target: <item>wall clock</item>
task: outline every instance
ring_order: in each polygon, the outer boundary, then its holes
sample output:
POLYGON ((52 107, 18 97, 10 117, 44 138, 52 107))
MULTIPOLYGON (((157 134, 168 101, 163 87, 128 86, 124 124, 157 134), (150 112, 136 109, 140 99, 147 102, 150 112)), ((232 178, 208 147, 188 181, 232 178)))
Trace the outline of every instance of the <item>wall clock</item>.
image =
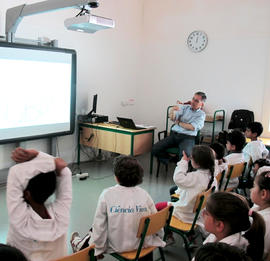
POLYGON ((207 45, 208 41, 208 38, 206 33, 202 31, 194 31, 188 36, 187 43, 187 44, 189 48, 192 52, 199 52, 205 49, 207 45))

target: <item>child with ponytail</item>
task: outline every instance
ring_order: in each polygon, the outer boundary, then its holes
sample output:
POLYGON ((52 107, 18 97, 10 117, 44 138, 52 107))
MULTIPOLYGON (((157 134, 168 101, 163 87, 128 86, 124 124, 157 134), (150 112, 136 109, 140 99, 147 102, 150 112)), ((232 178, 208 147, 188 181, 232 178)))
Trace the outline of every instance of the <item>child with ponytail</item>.
POLYGON ((203 213, 205 230, 211 234, 204 240, 204 244, 214 242, 223 242, 240 248, 246 251, 247 255, 253 260, 262 260, 264 249, 264 242, 265 224, 261 215, 249 208, 247 201, 243 197, 236 194, 225 192, 216 192, 210 196, 207 202, 206 207, 203 213))
POLYGON ((265 222, 266 228, 264 244, 264 257, 266 261, 267 256, 270 260, 270 172, 269 170, 258 174, 255 179, 253 188, 251 190, 251 198, 252 202, 256 204, 256 207, 253 208, 253 210, 258 212, 263 218, 265 222))
POLYGON ((213 142, 215 143, 210 144, 210 148, 213 149, 215 158, 216 159, 215 164, 216 162, 216 169, 215 174, 217 175, 223 171, 227 171, 228 167, 228 164, 224 157, 225 153, 225 146, 224 148, 223 144, 217 142, 213 142))
MULTIPOLYGON (((182 159, 178 162, 175 170, 173 179, 178 188, 175 193, 179 194, 179 200, 176 202, 168 202, 174 206, 173 215, 182 221, 192 223, 195 215, 193 212, 194 204, 195 204, 197 195, 202 192, 205 191, 214 186, 217 187, 217 183, 214 177, 215 165, 215 160, 213 152, 211 148, 205 145, 197 145, 193 147, 191 158, 191 162, 192 166, 195 170, 188 173, 188 165, 189 159, 184 151, 182 159)), ((156 204, 157 209, 160 210, 166 207, 168 203, 166 202, 161 202, 156 204)))

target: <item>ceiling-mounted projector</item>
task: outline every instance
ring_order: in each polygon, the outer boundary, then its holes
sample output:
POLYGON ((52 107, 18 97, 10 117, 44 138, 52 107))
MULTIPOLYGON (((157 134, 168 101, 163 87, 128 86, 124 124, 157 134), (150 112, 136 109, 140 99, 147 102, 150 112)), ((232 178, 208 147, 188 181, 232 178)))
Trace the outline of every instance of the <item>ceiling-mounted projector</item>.
POLYGON ((108 18, 103 17, 89 14, 90 13, 85 13, 85 14, 75 17, 66 19, 64 22, 65 25, 68 30, 90 33, 94 33, 99 30, 105 29, 114 28, 115 24, 113 20, 108 18))
POLYGON ((76 17, 67 19, 66 18, 65 25, 69 30, 73 30, 78 31, 89 33, 93 33, 99 30, 111 28, 114 28, 115 25, 113 20, 111 19, 93 15, 90 14, 90 10, 99 6, 98 0, 48 0, 44 1, 31 4, 24 4, 7 9, 6 14, 6 38, 8 42, 13 42, 15 38, 15 35, 17 28, 23 17, 46 12, 60 10, 64 8, 69 8, 73 7, 82 9, 76 17))

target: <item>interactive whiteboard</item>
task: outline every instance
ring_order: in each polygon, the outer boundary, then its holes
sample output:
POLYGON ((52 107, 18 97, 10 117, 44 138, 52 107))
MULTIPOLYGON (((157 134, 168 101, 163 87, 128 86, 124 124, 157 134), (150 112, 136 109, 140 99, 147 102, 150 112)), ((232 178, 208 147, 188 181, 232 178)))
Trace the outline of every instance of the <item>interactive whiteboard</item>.
POLYGON ((54 48, 16 44, 0 42, 0 92, 0 143, 9 143, 24 140, 43 138, 70 134, 74 133, 75 117, 76 83, 76 51, 68 49, 54 48))

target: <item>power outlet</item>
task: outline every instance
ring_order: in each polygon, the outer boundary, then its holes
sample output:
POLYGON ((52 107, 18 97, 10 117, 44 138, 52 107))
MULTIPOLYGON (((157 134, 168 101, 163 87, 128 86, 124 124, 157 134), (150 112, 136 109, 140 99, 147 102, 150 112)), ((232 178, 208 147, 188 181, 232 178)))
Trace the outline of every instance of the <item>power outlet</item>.
POLYGON ((121 101, 121 105, 124 107, 127 106, 131 106, 135 105, 135 99, 133 98, 129 98, 129 99, 121 101))
POLYGON ((88 178, 89 174, 87 173, 84 173, 80 174, 76 174, 76 177, 80 180, 84 180, 88 178))

